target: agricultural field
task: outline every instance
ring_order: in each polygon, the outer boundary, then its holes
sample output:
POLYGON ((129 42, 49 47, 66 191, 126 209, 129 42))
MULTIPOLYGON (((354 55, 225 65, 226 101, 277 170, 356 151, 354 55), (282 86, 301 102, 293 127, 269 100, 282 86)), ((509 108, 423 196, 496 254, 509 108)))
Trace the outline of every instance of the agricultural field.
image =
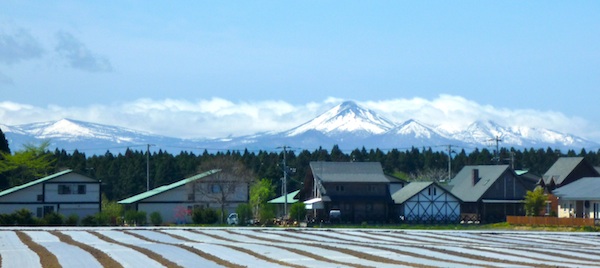
POLYGON ((454 231, 359 229, 283 228, 195 228, 190 227, 104 228, 66 227, 52 228, 0 227, 0 262, 2 267, 203 267, 427 267, 600 267, 600 235, 596 233, 550 232, 454 231))

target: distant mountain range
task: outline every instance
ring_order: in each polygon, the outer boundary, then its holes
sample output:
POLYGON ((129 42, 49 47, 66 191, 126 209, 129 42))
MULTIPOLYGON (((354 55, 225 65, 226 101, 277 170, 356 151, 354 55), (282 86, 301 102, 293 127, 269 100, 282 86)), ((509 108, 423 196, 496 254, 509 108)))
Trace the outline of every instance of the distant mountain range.
POLYGON ((599 144, 576 136, 546 129, 522 127, 507 127, 499 125, 492 121, 475 121, 464 130, 458 131, 451 131, 414 120, 396 123, 360 106, 353 102, 347 101, 297 127, 281 132, 268 132, 242 136, 217 139, 184 139, 162 136, 124 128, 66 119, 56 121, 12 126, 0 125, 8 140, 11 150, 20 150, 25 143, 38 143, 43 140, 50 140, 52 149, 57 148, 69 151, 77 149, 88 154, 102 154, 107 151, 121 152, 128 148, 145 151, 147 144, 152 144, 152 150, 162 149, 174 153, 181 151, 201 152, 205 150, 262 150, 271 151, 283 146, 312 150, 321 147, 329 150, 336 144, 343 150, 348 151, 358 148, 378 148, 385 150, 396 148, 403 149, 414 147, 430 147, 435 148, 450 145, 471 149, 495 146, 495 139, 500 138, 500 147, 571 149, 579 150, 583 148, 599 147, 599 144))

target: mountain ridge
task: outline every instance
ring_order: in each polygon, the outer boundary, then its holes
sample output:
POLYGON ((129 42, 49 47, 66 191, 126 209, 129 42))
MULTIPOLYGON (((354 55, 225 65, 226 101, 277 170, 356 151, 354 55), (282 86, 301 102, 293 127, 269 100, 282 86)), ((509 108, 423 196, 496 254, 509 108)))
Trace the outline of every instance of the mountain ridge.
POLYGON ((460 147, 473 148, 490 146, 490 140, 496 138, 502 141, 502 147, 533 148, 577 149, 598 147, 599 144, 571 134, 567 134, 547 129, 518 126, 506 127, 489 120, 474 121, 464 130, 452 132, 411 119, 399 123, 395 123, 371 110, 363 108, 352 101, 346 101, 296 127, 284 131, 276 132, 270 131, 241 136, 233 136, 214 139, 184 139, 152 134, 147 132, 65 118, 53 121, 7 126, 0 124, 12 150, 17 150, 27 143, 34 143, 49 138, 53 148, 87 151, 91 148, 98 148, 94 154, 103 153, 110 149, 153 145, 157 148, 166 148, 185 151, 201 151, 209 149, 220 150, 242 150, 246 149, 273 150, 284 145, 291 145, 305 149, 329 148, 335 145, 347 150, 365 147, 385 149, 419 147, 432 147, 451 144, 460 147))

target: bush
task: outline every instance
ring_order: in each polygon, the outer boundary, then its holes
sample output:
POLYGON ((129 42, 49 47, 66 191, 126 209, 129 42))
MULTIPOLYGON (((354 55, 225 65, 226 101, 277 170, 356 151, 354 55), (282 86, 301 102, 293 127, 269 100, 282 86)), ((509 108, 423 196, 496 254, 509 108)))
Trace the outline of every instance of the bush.
POLYGON ((65 225, 70 226, 75 226, 77 225, 79 220, 79 216, 76 214, 72 214, 68 216, 65 221, 65 225))
POLYGON ((236 208, 236 212, 238 215, 238 224, 241 225, 245 225, 248 221, 248 220, 252 219, 253 214, 251 205, 247 204, 241 204, 236 208))
POLYGON ((54 226, 62 225, 64 221, 64 216, 56 212, 51 212, 44 215, 42 223, 45 225, 54 226))
POLYGON ((215 210, 210 208, 195 208, 192 213, 192 221, 196 224, 213 224, 217 222, 219 218, 219 216, 215 210))
POLYGON ((146 216, 147 216, 146 212, 142 211, 129 210, 125 212, 125 221, 130 225, 132 225, 141 226, 146 224, 146 216))
POLYGON ((0 225, 4 225, 5 226, 10 225, 14 225, 15 221, 13 216, 15 215, 11 214, 0 214, 0 225))
POLYGON ((304 221, 305 218, 307 213, 306 211, 305 204, 302 202, 297 202, 293 204, 292 204, 290 208, 290 218, 299 222, 304 221))
POLYGON ((36 222, 33 217, 33 213, 27 209, 23 208, 13 213, 12 217, 16 225, 22 225, 27 226, 34 225, 36 222))
POLYGON ((81 224, 84 226, 94 226, 98 225, 97 223, 96 216, 94 215, 88 215, 82 219, 81 224))
POLYGON ((161 214, 159 212, 155 211, 150 214, 150 223, 151 221, 152 225, 157 226, 161 225, 163 221, 161 214))

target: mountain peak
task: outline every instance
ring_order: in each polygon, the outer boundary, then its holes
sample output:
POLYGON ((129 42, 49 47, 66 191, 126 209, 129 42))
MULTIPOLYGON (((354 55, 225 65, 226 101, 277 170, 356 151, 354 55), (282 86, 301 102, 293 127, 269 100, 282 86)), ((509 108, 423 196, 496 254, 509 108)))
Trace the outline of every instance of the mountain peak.
POLYGON ((380 134, 384 133, 395 126, 395 124, 371 111, 360 106, 353 101, 345 101, 322 114, 310 121, 303 124, 298 127, 291 130, 286 133, 287 136, 294 136, 311 130, 315 130, 329 136, 341 133, 354 133, 359 135, 370 134, 380 134))

